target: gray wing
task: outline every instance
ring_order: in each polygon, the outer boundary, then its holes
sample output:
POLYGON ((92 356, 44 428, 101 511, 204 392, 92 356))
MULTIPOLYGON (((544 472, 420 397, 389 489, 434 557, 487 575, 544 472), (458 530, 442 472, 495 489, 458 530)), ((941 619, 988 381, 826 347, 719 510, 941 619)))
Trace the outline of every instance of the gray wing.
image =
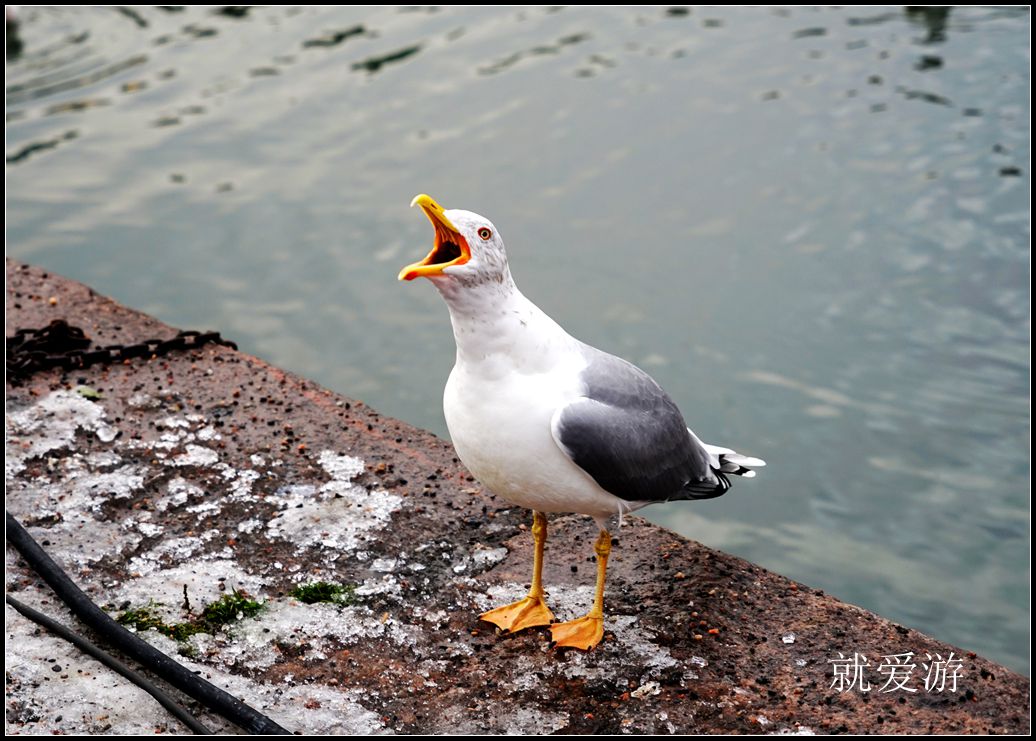
POLYGON ((678 408, 656 382, 646 373, 630 363, 584 344, 581 348, 589 363, 581 375, 586 388, 584 396, 559 409, 552 418, 552 435, 561 449, 605 490, 627 501, 645 502, 716 497, 730 488, 726 477, 711 467, 708 453, 690 433, 678 408))

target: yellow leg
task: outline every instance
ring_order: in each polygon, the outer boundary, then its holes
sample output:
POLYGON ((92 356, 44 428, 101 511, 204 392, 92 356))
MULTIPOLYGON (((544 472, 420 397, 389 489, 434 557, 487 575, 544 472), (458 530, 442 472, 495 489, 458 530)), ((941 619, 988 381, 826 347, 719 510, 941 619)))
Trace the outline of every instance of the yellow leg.
POLYGON ((543 561, 543 554, 547 531, 547 520, 545 514, 534 511, 532 531, 534 540, 534 559, 532 583, 528 595, 520 601, 491 610, 480 615, 480 619, 490 622, 507 631, 516 632, 531 627, 549 625, 554 617, 545 602, 541 576, 543 561))
POLYGON ((587 650, 597 645, 603 639, 603 601, 607 562, 611 547, 611 537, 607 530, 602 529, 594 547, 597 558, 597 578, 594 602, 590 611, 586 616, 570 621, 551 625, 552 638, 557 647, 571 647, 587 650))

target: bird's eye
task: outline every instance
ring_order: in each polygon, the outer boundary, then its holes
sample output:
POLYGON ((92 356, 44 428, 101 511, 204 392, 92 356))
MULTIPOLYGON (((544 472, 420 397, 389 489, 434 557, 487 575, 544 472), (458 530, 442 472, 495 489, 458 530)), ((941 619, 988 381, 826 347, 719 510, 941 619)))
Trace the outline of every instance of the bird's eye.
POLYGON ((478 230, 478 236, 483 240, 489 240, 492 236, 492 232, 490 229, 483 227, 478 230))

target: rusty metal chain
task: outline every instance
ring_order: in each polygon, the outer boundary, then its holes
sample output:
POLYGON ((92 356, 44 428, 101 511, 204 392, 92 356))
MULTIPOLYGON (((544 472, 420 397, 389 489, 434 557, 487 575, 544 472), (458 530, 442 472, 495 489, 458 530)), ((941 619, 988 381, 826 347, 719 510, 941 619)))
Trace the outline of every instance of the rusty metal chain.
POLYGON ((127 345, 112 344, 90 351, 91 341, 80 328, 68 324, 65 320, 58 319, 41 329, 18 329, 13 336, 6 338, 6 369, 8 381, 20 381, 42 370, 61 368, 67 371, 85 368, 100 363, 113 363, 140 357, 150 358, 167 354, 171 351, 195 349, 207 344, 218 344, 237 350, 237 344, 221 337, 220 332, 181 331, 172 339, 150 339, 127 345))

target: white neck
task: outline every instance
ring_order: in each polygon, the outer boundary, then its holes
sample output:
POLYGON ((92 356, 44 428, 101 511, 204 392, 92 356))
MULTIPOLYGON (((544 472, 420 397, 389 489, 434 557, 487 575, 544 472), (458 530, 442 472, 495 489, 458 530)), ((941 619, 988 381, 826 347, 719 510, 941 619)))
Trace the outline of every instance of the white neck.
POLYGON ((559 356, 570 348, 576 341, 520 292, 508 271, 501 281, 490 280, 474 285, 462 286, 448 280, 433 280, 448 306, 457 347, 457 365, 507 365, 513 370, 531 373, 542 372, 553 366, 559 356))

